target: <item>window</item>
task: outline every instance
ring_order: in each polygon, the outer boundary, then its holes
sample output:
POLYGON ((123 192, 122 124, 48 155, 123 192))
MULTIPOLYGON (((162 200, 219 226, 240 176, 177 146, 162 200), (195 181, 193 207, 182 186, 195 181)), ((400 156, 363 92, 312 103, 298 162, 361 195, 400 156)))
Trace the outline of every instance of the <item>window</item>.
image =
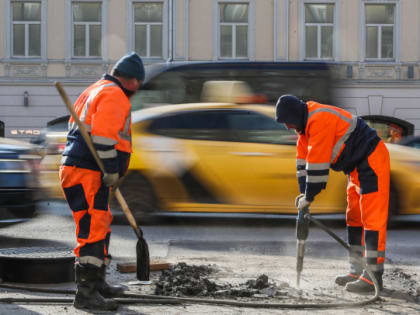
POLYGON ((157 63, 146 66, 146 73, 151 74, 146 83, 142 86, 141 91, 131 98, 132 108, 134 110, 166 104, 193 103, 200 102, 203 84, 210 80, 234 80, 245 81, 256 94, 264 95, 269 103, 274 105, 281 94, 292 94, 304 100, 315 99, 325 104, 331 103, 333 95, 331 87, 333 78, 328 65, 316 62, 290 63, 284 64, 236 62, 224 62, 197 63, 169 68, 163 67, 157 63))
POLYGON ((361 116, 367 123, 371 127, 375 129, 377 133, 385 142, 390 143, 397 143, 404 137, 413 135, 414 131, 414 125, 408 121, 399 119, 394 117, 381 115, 364 115, 366 116, 361 116))
POLYGON ((41 57, 41 2, 37 1, 12 1, 11 5, 12 13, 12 55, 15 57, 41 57))
POLYGON ((382 4, 378 3, 373 4, 365 4, 365 40, 366 48, 365 53, 366 59, 394 59, 395 19, 395 4, 385 3, 382 4))
POLYGON ((177 138, 182 138, 198 140, 223 141, 258 143, 285 144, 295 145, 297 138, 295 133, 286 129, 284 125, 276 123, 273 118, 254 112, 243 110, 204 110, 192 112, 179 113, 158 118, 152 122, 149 127, 149 131, 156 134, 177 138))
POLYGON ((219 28, 220 58, 248 58, 248 34, 249 30, 248 26, 249 12, 249 3, 219 3, 219 28))
POLYGON ((101 25, 102 17, 102 2, 76 2, 72 2, 72 37, 73 57, 101 57, 102 23, 101 25))
POLYGON ((310 59, 318 59, 333 58, 334 18, 334 4, 306 3, 304 8, 305 16, 305 58, 310 59))
POLYGON ((149 127, 149 131, 156 134, 177 138, 182 138, 199 140, 228 141, 228 125, 225 116, 222 111, 202 111, 200 112, 191 112, 181 113, 159 118, 153 121, 149 127))
POLYGON ((241 142, 258 143, 281 144, 285 144, 296 145, 297 137, 296 133, 290 130, 287 130, 284 124, 278 124, 274 119, 256 112, 241 110, 243 111, 231 111, 227 116, 232 136, 232 141, 241 142))
POLYGON ((163 2, 138 2, 133 4, 134 18, 134 33, 135 51, 143 57, 150 58, 163 58, 163 10, 164 6, 163 2))

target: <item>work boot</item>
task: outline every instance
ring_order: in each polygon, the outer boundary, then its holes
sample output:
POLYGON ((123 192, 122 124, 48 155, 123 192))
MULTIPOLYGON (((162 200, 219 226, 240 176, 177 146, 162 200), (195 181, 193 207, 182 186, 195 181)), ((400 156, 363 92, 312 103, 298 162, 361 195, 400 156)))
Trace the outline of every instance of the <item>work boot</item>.
POLYGON ((106 282, 106 266, 103 266, 99 274, 99 280, 98 278, 97 288, 99 292, 102 296, 106 298, 119 297, 123 295, 125 290, 124 286, 118 285, 111 285, 106 282))
POLYGON ((75 308, 80 309, 109 310, 108 311, 116 310, 118 308, 118 304, 114 300, 110 299, 105 299, 99 292, 97 288, 99 279, 99 275, 101 271, 101 268, 91 265, 85 264, 83 265, 79 263, 75 265, 75 270, 77 289, 75 299, 73 304, 75 308))
POLYGON ((360 276, 360 274, 358 274, 348 273, 347 275, 343 276, 337 276, 335 279, 335 283, 341 286, 345 286, 348 283, 353 282, 358 280, 360 276))
MULTIPOLYGON (((347 291, 357 293, 371 293, 375 292, 375 289, 374 284, 370 277, 368 275, 366 271, 364 271, 357 281, 348 283, 346 284, 345 289, 347 291)), ((379 290, 382 290, 383 288, 382 273, 374 272, 373 273, 377 281, 379 286, 379 290)))

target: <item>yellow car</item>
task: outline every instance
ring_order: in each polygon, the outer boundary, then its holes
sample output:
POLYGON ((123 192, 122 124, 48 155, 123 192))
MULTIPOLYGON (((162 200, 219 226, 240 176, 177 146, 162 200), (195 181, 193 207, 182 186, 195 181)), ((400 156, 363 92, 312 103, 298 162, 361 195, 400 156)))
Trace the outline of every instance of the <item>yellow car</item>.
MULTIPOLYGON (((218 91, 217 96, 203 92, 203 97, 206 102, 200 103, 161 106, 136 111, 132 113, 133 129, 133 152, 128 172, 120 188, 134 214, 140 216, 142 212, 206 212, 297 213, 294 204, 295 197, 299 194, 296 176, 296 134, 274 121, 275 109, 272 105, 253 104, 252 94, 247 96, 224 93, 220 90, 235 90, 232 86, 236 82, 217 82, 215 86, 218 91)), ((390 210, 392 214, 405 214, 420 213, 420 150, 388 144, 391 157, 391 166, 392 174, 390 210)), ((346 207, 346 189, 347 177, 342 173, 338 173, 331 170, 327 188, 318 195, 311 207, 311 213, 343 213, 346 207)), ((211 90, 211 83, 207 90, 211 90)))

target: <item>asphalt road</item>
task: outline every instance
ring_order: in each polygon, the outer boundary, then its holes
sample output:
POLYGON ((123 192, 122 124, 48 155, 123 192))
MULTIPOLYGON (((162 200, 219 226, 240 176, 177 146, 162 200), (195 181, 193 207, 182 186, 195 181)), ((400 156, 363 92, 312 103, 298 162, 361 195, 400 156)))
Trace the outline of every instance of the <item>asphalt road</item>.
MULTIPOLYGON (((165 259, 172 263, 183 261, 199 262, 213 264, 222 263, 222 257, 237 257, 233 264, 245 273, 249 260, 245 264, 246 257, 259 257, 283 264, 282 268, 293 271, 296 248, 294 216, 228 215, 170 215, 161 217, 155 223, 142 226, 145 237, 149 245, 151 256, 165 259)), ((39 215, 27 222, 0 229, 0 248, 40 246, 74 246, 74 224, 69 210, 64 202, 41 202, 39 206, 39 215)), ((387 255, 387 266, 406 267, 420 276, 420 270, 415 269, 420 263, 419 217, 400 218, 388 232, 387 255)), ((321 264, 330 283, 337 271, 331 275, 327 262, 334 262, 338 269, 345 271, 347 252, 324 232, 315 227, 311 227, 306 250, 306 268, 311 268, 311 262, 321 264)), ((124 224, 123 214, 116 214, 112 227, 113 231, 110 251, 114 258, 114 262, 135 261, 135 246, 137 239, 130 226, 124 224)), ((168 308, 131 306, 122 308, 120 314, 135 314, 141 312, 148 314, 197 314, 218 312, 222 314, 272 314, 271 310, 259 311, 225 307, 182 307, 168 308)), ((54 314, 65 311, 70 314, 77 312, 70 306, 25 305, 21 306, 0 304, 0 314, 12 312, 16 314, 54 314)), ((322 221, 341 237, 345 238, 344 216, 322 216, 322 221)), ((123 276, 113 276, 112 280, 125 281, 135 280, 135 275, 127 274, 123 276)), ((311 280, 303 275, 303 282, 309 285, 311 280)), ((381 313, 382 309, 376 309, 375 313, 381 313)), ((290 281, 294 281, 294 275, 290 276, 290 281)), ((418 306, 418 300, 414 299, 414 304, 418 306)), ((0 290, 0 297, 5 295, 0 290)), ((255 269, 257 264, 251 264, 255 269)))

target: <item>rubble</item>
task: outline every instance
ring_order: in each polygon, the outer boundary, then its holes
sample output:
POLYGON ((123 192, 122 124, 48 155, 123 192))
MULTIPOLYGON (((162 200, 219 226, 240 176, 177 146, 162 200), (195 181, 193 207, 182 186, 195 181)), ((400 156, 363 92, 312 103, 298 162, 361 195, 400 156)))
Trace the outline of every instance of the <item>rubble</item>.
POLYGON ((215 266, 206 265, 192 266, 182 262, 172 266, 167 270, 162 271, 161 275, 155 289, 155 295, 180 296, 193 296, 204 297, 208 296, 220 298, 269 298, 277 296, 287 296, 287 291, 283 290, 287 287, 283 282, 279 288, 274 282, 270 282, 268 276, 263 274, 254 279, 247 280, 245 283, 235 285, 223 283, 217 283, 208 277, 217 270, 215 266))
POLYGON ((384 275, 386 286, 392 288, 393 291, 398 291, 401 293, 406 293, 411 296, 420 296, 420 288, 418 284, 417 278, 417 274, 411 274, 404 270, 399 268, 393 268, 386 271, 384 275))
MULTIPOLYGON (((245 302, 290 304, 315 303, 340 303, 358 300, 356 295, 347 292, 341 287, 335 285, 331 276, 331 283, 320 286, 313 286, 307 278, 302 288, 298 289, 284 280, 289 280, 288 274, 281 278, 272 279, 273 274, 259 274, 260 270, 254 266, 255 278, 251 273, 247 273, 247 277, 240 281, 241 275, 233 268, 222 265, 194 265, 192 261, 190 265, 185 262, 170 265, 169 269, 161 272, 160 276, 156 274, 155 286, 151 290, 154 294, 164 296, 189 297, 236 300, 245 302)), ((420 288, 417 274, 412 272, 408 269, 395 267, 385 269, 384 280, 385 289, 380 293, 381 298, 387 298, 400 300, 410 303, 420 303, 420 288)), ((379 308, 385 300, 380 299, 377 303, 379 308)), ((368 295, 362 299, 369 299, 368 295)))

